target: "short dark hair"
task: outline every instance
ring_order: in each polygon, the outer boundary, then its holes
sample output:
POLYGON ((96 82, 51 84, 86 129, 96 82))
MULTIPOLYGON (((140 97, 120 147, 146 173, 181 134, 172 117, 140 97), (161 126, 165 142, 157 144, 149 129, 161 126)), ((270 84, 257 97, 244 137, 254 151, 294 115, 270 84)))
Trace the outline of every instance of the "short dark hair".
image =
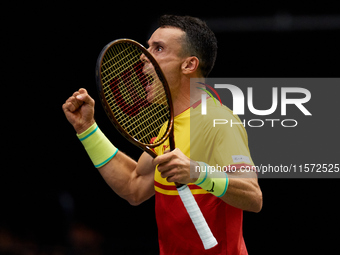
POLYGON ((198 18, 187 16, 165 15, 160 17, 159 22, 160 27, 175 27, 180 29, 186 33, 185 43, 183 47, 186 55, 195 56, 200 60, 199 68, 203 76, 207 77, 211 71, 214 65, 216 59, 217 51, 217 40, 212 30, 208 27, 206 23, 198 18))

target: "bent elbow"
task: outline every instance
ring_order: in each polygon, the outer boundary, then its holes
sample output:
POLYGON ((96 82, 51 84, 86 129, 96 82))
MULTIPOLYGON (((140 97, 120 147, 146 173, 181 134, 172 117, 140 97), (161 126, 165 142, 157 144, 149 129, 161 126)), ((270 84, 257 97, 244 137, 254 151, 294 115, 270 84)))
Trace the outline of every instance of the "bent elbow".
POLYGON ((128 201, 130 205, 135 206, 141 205, 140 204, 144 201, 138 200, 140 199, 131 198, 126 200, 128 201))
POLYGON ((149 199, 149 197, 147 196, 140 196, 140 194, 136 194, 131 196, 126 199, 129 203, 129 204, 133 206, 137 206, 141 204, 145 201, 149 199))
POLYGON ((129 204, 132 206, 138 206, 142 203, 136 202, 132 201, 134 202, 130 201, 129 201, 129 204))
POLYGON ((262 203, 261 203, 257 205, 258 206, 254 208, 253 212, 258 213, 262 210, 262 203))
POLYGON ((256 196, 254 203, 254 206, 252 211, 256 213, 259 213, 262 209, 263 203, 263 199, 262 192, 258 192, 260 193, 256 196))
POLYGON ((247 206, 243 208, 245 209, 242 209, 249 212, 253 212, 258 213, 262 210, 263 202, 262 196, 262 192, 260 191, 261 192, 256 192, 256 194, 252 193, 254 194, 250 197, 249 198, 247 206))
POLYGON ((125 200, 129 202, 129 204, 133 206, 137 206, 141 204, 150 198, 154 195, 154 188, 152 187, 153 188, 149 191, 143 192, 137 192, 139 191, 133 192, 130 191, 130 192, 124 196, 121 197, 125 199, 125 200))

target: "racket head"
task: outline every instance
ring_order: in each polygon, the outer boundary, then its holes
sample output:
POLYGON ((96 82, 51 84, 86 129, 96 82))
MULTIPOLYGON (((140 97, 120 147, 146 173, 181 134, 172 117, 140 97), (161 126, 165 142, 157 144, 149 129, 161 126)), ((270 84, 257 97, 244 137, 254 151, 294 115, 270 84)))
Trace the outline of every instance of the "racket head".
POLYGON ((96 81, 99 94, 103 107, 112 123, 123 136, 132 143, 149 153, 153 157, 157 156, 152 148, 159 146, 170 136, 170 140, 171 147, 174 147, 173 138, 173 124, 174 120, 170 89, 163 73, 157 62, 144 46, 134 40, 128 39, 118 39, 107 44, 103 49, 99 55, 96 66, 96 81), (162 128, 162 135, 158 137, 159 133, 162 128))

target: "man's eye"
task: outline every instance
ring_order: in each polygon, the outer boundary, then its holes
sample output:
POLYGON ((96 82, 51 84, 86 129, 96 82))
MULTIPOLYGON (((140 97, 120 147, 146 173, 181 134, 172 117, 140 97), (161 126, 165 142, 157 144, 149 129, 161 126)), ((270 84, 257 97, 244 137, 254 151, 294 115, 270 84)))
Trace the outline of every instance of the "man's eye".
POLYGON ((160 46, 157 46, 156 49, 157 52, 160 52, 164 49, 160 46))

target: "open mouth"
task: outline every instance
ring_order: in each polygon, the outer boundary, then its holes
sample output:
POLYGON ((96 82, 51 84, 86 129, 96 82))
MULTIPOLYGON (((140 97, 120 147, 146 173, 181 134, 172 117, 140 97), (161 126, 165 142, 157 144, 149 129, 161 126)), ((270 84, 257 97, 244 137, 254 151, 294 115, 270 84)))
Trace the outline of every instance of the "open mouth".
POLYGON ((143 67, 143 72, 147 80, 147 85, 146 83, 145 90, 147 95, 147 99, 150 103, 163 104, 164 104, 164 98, 165 94, 164 89, 161 82, 158 77, 153 65, 149 63, 145 63, 143 67))
POLYGON ((152 75, 146 75, 147 81, 148 82, 146 87, 145 88, 148 93, 151 89, 154 82, 154 79, 152 75))
POLYGON ((147 79, 147 84, 145 88, 147 93, 150 92, 151 92, 152 88, 155 83, 155 76, 156 74, 152 64, 146 63, 144 63, 143 70, 143 72, 145 76, 147 79))

